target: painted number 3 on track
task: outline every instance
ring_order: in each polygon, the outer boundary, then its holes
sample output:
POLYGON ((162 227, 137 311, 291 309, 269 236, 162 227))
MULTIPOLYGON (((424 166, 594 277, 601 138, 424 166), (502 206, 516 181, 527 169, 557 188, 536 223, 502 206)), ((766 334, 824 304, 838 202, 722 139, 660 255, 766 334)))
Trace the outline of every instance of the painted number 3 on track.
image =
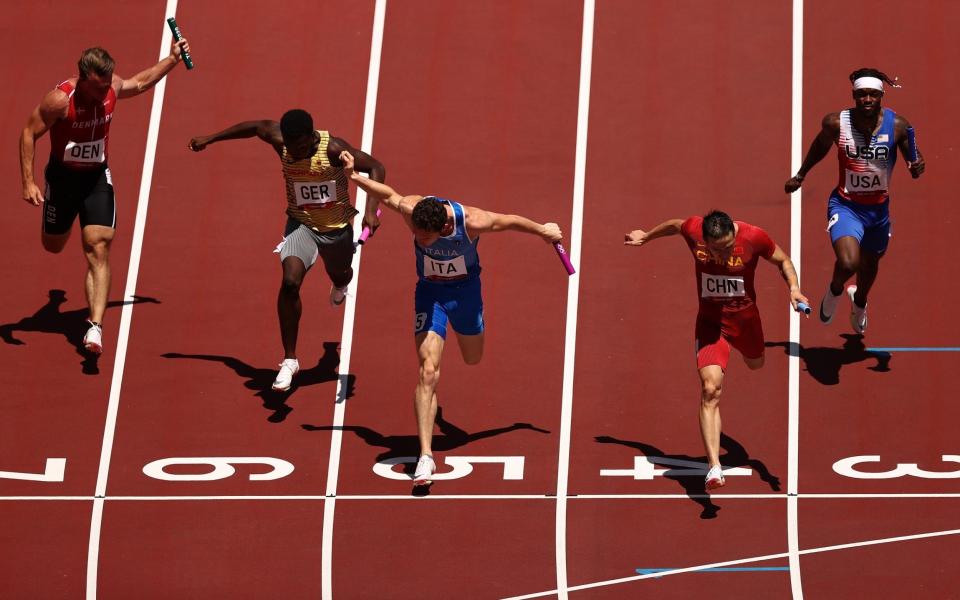
POLYGON ((850 457, 839 460, 833 464, 833 470, 837 473, 847 477, 859 479, 890 479, 907 476, 929 479, 949 479, 960 478, 960 455, 942 455, 942 462, 947 463, 957 463, 958 469, 951 471, 930 471, 919 468, 916 463, 899 463, 892 469, 884 471, 860 471, 857 466, 866 463, 881 463, 881 457, 877 455, 863 455, 850 457))

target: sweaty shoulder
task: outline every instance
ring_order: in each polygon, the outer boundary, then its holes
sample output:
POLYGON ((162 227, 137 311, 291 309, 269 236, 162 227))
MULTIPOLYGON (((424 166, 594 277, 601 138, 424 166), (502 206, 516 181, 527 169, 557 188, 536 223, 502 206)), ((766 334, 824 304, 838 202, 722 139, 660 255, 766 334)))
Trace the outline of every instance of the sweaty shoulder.
POLYGON ((824 116, 821 123, 823 129, 832 132, 839 132, 840 126, 840 112, 832 112, 834 113, 829 113, 824 116))
POLYGON ((408 215, 412 213, 415 206, 426 197, 417 195, 408 195, 400 198, 398 204, 401 214, 408 215))
POLYGON ((774 254, 776 247, 775 243, 767 232, 761 228, 757 226, 742 222, 737 222, 741 233, 742 237, 752 245, 758 255, 769 258, 774 254))
POLYGON ((328 156, 334 164, 340 165, 339 156, 342 151, 348 151, 352 150, 351 146, 343 139, 335 136, 331 133, 328 132, 329 138, 327 149, 328 156))
POLYGON ((460 203, 463 212, 465 224, 469 227, 474 223, 481 219, 487 217, 491 214, 487 211, 460 203))
POLYGON ((39 107, 41 114, 47 117, 51 117, 62 118, 66 116, 68 111, 70 102, 68 94, 59 88, 55 88, 48 92, 41 101, 39 107))
POLYGON ((689 240, 693 240, 698 239, 699 235, 702 231, 702 224, 703 218, 699 216, 692 216, 684 220, 681 226, 681 233, 683 237, 689 240))

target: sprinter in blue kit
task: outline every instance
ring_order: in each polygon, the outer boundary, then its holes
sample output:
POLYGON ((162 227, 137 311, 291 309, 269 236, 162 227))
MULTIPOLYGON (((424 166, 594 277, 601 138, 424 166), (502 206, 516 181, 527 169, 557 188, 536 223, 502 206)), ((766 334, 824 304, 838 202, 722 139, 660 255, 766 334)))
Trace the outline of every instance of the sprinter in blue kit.
POLYGON ((414 235, 418 280, 415 297, 415 339, 419 360, 419 379, 415 394, 415 408, 420 446, 420 455, 414 474, 414 486, 430 485, 436 468, 431 449, 434 424, 438 407, 437 386, 448 323, 456 333, 462 356, 467 364, 476 364, 482 359, 484 339, 483 308, 480 283, 480 266, 476 248, 481 233, 512 230, 537 235, 549 243, 559 242, 563 235, 556 223, 540 224, 521 216, 499 214, 432 196, 403 196, 385 184, 367 178, 353 170, 354 158, 349 152, 343 152, 340 157, 348 176, 383 206, 398 212, 414 235))
POLYGON ((428 225, 434 223, 442 229, 448 219, 448 210, 452 215, 452 231, 447 235, 440 234, 430 245, 422 245, 415 240, 414 244, 417 266, 418 281, 415 294, 415 335, 431 331, 445 340, 448 322, 459 336, 476 336, 482 334, 484 329, 480 277, 481 268, 477 251, 478 238, 471 239, 467 232, 463 205, 453 201, 439 198, 426 197, 433 202, 419 202, 413 209, 418 212, 416 220, 428 225))
MULTIPOLYGON (((830 113, 823 118, 820 131, 814 140, 797 174, 785 183, 785 192, 791 193, 799 189, 807 173, 829 152, 831 145, 836 144, 839 164, 839 182, 828 200, 827 227, 836 258, 831 282, 820 303, 819 316, 824 324, 831 322, 845 284, 855 274, 857 283, 846 290, 851 302, 850 322, 855 333, 864 334, 867 324, 866 308, 868 294, 877 276, 879 261, 886 251, 890 235, 889 202, 888 189, 898 150, 910 157, 908 135, 909 123, 903 116, 881 106, 885 84, 898 87, 887 75, 875 69, 861 68, 849 75, 855 107, 836 113, 830 113)), ((923 157, 918 152, 916 160, 907 163, 912 175, 917 178, 926 169, 923 157)))

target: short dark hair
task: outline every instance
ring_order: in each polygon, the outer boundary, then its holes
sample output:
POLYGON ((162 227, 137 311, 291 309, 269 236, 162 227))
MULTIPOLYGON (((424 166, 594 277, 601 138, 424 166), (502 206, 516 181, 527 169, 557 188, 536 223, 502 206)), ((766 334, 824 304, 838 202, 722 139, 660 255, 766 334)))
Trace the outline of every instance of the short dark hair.
POLYGON ((304 110, 300 109, 293 109, 286 112, 282 117, 280 123, 281 133, 284 139, 292 140, 310 134, 314 131, 313 120, 310 114, 304 110))
POLYGON ((885 73, 874 68, 861 68, 852 72, 849 77, 851 84, 857 79, 861 77, 873 77, 878 79, 891 86, 896 86, 895 82, 888 77, 885 73))
POLYGON ((724 212, 718 210, 714 210, 704 216, 702 226, 702 232, 704 239, 718 240, 723 238, 730 234, 735 233, 735 228, 732 219, 724 212))
POLYGON ((411 215, 411 219, 414 225, 419 229, 432 232, 440 232, 446 223, 448 218, 445 206, 438 198, 428 196, 424 198, 415 205, 411 215))
POLYGON ((78 62, 78 67, 80 79, 86 79, 92 74, 104 77, 112 75, 115 66, 115 62, 108 52, 102 48, 98 47, 93 47, 84 50, 78 62))

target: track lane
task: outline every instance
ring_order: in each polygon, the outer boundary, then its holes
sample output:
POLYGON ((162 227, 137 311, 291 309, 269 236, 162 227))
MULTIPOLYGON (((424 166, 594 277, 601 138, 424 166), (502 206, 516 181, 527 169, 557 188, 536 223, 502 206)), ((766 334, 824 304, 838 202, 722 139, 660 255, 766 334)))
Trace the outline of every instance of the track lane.
POLYGON ((0 576, 3 580, 4 598, 83 598, 85 580, 87 537, 89 533, 91 506, 89 501, 61 501, 57 500, 31 501, 4 500, 0 506, 0 576))
MULTIPOLYGON (((83 49, 97 44, 106 48, 117 61, 116 73, 126 77, 157 62, 157 46, 162 30, 163 5, 140 4, 126 8, 123 20, 107 12, 99 15, 96 32, 74 26, 90 19, 89 5, 39 5, 25 3, 6 7, 0 30, 6 39, 31 50, 0 67, 4 80, 15 82, 18 92, 4 95, 0 128, 8 134, 0 158, 9 167, 7 193, 11 202, 2 226, 8 256, 0 268, 9 290, 0 301, 0 326, 4 331, 0 355, 4 368, 2 405, 5 416, 0 432, 1 470, 39 474, 48 458, 65 458, 62 483, 0 480, 0 495, 93 497, 117 339, 123 283, 126 277, 152 94, 119 103, 110 136, 110 166, 117 204, 117 234, 111 249, 112 284, 104 326, 105 353, 97 360, 79 352, 87 311, 82 282, 86 267, 80 248, 79 224, 73 227, 71 239, 60 256, 43 251, 39 238, 41 210, 22 203, 16 140, 35 105, 57 83, 76 74, 76 60, 83 49)), ((4 554, 0 574, 8 597, 82 597, 85 583, 86 552, 91 520, 91 502, 80 500, 44 502, 6 501, 3 506, 4 554)), ((49 132, 36 145, 34 172, 39 186, 44 187, 43 171, 50 152, 49 132)))
MULTIPOLYGON (((569 536, 575 543, 568 544, 571 569, 571 585, 581 585, 638 575, 636 568, 667 568, 674 569, 783 552, 785 547, 784 523, 786 504, 780 499, 716 500, 723 508, 717 521, 697 521, 686 500, 666 499, 625 499, 583 500, 573 499, 569 504, 569 536)), ((681 574, 571 592, 570 598, 617 598, 634 597, 689 598, 693 589, 709 589, 710 597, 725 598, 764 597, 789 597, 789 578, 785 572, 720 572, 681 574)), ((787 559, 739 566, 746 567, 786 566, 787 559)))
MULTIPOLYGON (((637 455, 705 462, 696 421, 698 392, 692 341, 696 302, 691 259, 681 239, 667 239, 639 249, 622 246, 624 232, 637 228, 648 230, 663 221, 724 208, 733 218, 763 226, 782 247, 789 248, 789 210, 780 195, 763 187, 776 184, 778 171, 789 167, 789 128, 790 7, 757 2, 734 10, 695 3, 651 3, 605 2, 598 5, 596 22, 578 340, 569 492, 580 494, 703 494, 702 477, 601 475, 601 469, 630 471, 637 455)), ((731 476, 712 502, 695 499, 621 503, 611 500, 571 500, 569 515, 568 569, 570 586, 635 574, 626 569, 663 561, 663 540, 690 534, 689 543, 675 545, 679 552, 698 554, 697 538, 739 539, 746 514, 772 524, 744 543, 763 549, 746 555, 785 551, 785 502, 722 499, 724 493, 778 493, 786 485, 787 361, 781 353, 768 351, 766 367, 750 373, 734 352, 725 382, 723 412, 729 463, 752 468, 751 476, 731 476), (609 547, 627 551, 607 562, 594 543, 609 536, 628 539, 609 547), (650 536, 646 531, 662 522, 672 523, 670 533, 650 536)), ((757 268, 757 291, 767 340, 785 340, 788 328, 786 291, 775 269, 765 263, 757 268)), ((684 575, 671 584, 690 595, 704 583, 684 575)), ((788 588, 788 576, 767 574, 788 588)), ((723 551, 707 560, 731 559, 723 551)))
MULTIPOLYGON (((577 49, 567 42, 579 34, 579 11, 560 10, 543 19, 547 3, 511 6, 495 16, 467 2, 388 7, 374 151, 388 162, 388 181, 402 192, 436 193, 497 212, 517 212, 541 221, 556 220, 566 229, 572 180, 573 123, 566 121, 576 108, 577 49), (431 43, 432 53, 426 55, 416 43, 431 43), (476 52, 477 44, 489 49, 493 56, 476 52), (554 107, 545 112, 541 106, 549 97, 554 107), (509 57, 513 71, 500 67, 509 57)), ((554 431, 559 411, 563 305, 566 276, 550 247, 533 237, 507 233, 484 236, 481 244, 488 351, 479 367, 465 368, 451 335, 445 352, 440 393, 444 419, 467 435, 470 445, 455 454, 488 454, 487 448, 507 446, 530 457, 529 475, 508 490, 512 493, 545 493, 553 487, 555 457, 553 436, 522 426, 503 433, 495 430, 524 423, 554 431)), ((410 405, 417 371, 410 327, 415 276, 410 234, 392 213, 383 218, 384 226, 364 251, 365 280, 359 292, 354 354, 358 382, 357 395, 347 410, 347 426, 370 427, 389 439, 387 447, 363 442, 357 435, 345 434, 341 494, 409 492, 408 488, 372 476, 371 467, 377 455, 389 449, 406 451, 415 431, 410 405)), ((443 493, 468 493, 490 489, 472 478, 444 483, 443 493)), ((464 435, 452 428, 451 444, 464 435)))
MULTIPOLYGON (((958 492, 958 479, 931 479, 907 476, 888 479, 860 479, 838 474, 832 467, 837 460, 855 456, 881 455, 882 463, 859 466, 862 471, 888 471, 900 463, 914 463, 931 472, 956 470, 941 461, 941 454, 956 454, 955 438, 944 425, 957 419, 957 408, 949 399, 956 353, 894 353, 887 357, 866 352, 863 348, 891 346, 955 346, 956 331, 950 309, 955 282, 943 273, 950 271, 949 241, 958 210, 949 195, 950 175, 959 166, 951 147, 948 100, 960 92, 960 84, 949 75, 951 58, 960 50, 947 25, 960 17, 955 4, 928 2, 908 5, 879 1, 868 11, 816 0, 806 2, 804 149, 809 143, 823 114, 852 106, 847 75, 857 67, 872 66, 901 79, 904 88, 887 90, 883 104, 909 117, 929 166, 927 173, 917 181, 898 163, 891 186, 893 237, 870 298, 868 332, 862 340, 852 334, 847 318, 849 301, 840 303, 834 322, 826 328, 814 323, 804 330, 801 383, 800 492, 881 493, 958 492), (844 44, 852 22, 862 32, 887 30, 893 22, 901 44, 844 44)), ((945 596, 940 585, 955 586, 958 577, 943 562, 958 541, 941 538, 803 558, 806 592, 815 597, 840 597, 850 592, 839 572, 858 564, 859 594, 882 593, 901 595, 921 588, 928 597, 945 596)), ((949 500, 865 500, 849 499, 820 504, 819 500, 800 501, 801 548, 918 532, 949 500)), ((834 259, 824 228, 826 198, 837 181, 836 158, 832 152, 811 174, 804 187, 803 235, 807 289, 819 299, 826 287, 834 259)))
MULTIPOLYGON (((86 264, 81 251, 79 225, 74 225, 70 241, 59 256, 43 251, 39 238, 41 210, 20 200, 18 138, 28 116, 47 91, 76 72, 76 60, 83 48, 100 43, 117 59, 117 74, 128 75, 155 62, 163 7, 138 6, 129 10, 129 22, 105 18, 96 36, 62 25, 85 18, 86 9, 66 5, 58 8, 11 6, 3 27, 11 40, 23 35, 23 23, 37 23, 36 35, 45 40, 39 53, 28 62, 15 60, 2 67, 5 80, 16 81, 19 93, 4 96, 2 128, 9 135, 0 157, 10 168, 7 179, 10 204, 2 226, 8 249, 0 273, 11 286, 0 302, 0 325, 5 343, 0 344, 0 358, 4 365, 2 406, 6 415, 0 437, 0 453, 4 458, 0 470, 42 473, 46 458, 67 458, 64 483, 42 483, 0 480, 0 491, 5 495, 61 495, 92 494, 113 365, 120 301, 126 274, 150 104, 150 95, 120 102, 110 136, 110 163, 118 209, 118 228, 111 254, 112 285, 104 332, 106 353, 95 361, 78 351, 88 317, 83 287, 86 264)), ((37 142, 34 169, 38 185, 44 186, 43 172, 50 150, 49 133, 37 142)))
POLYGON ((428 499, 415 501, 379 500, 338 501, 335 531, 339 532, 334 558, 334 598, 402 598, 445 599, 453 594, 478 598, 503 598, 527 589, 547 589, 555 585, 555 576, 549 566, 553 558, 552 540, 553 534, 553 503, 545 500, 443 500, 428 499))
MULTIPOLYGON (((327 128, 350 141, 359 140, 365 73, 359 67, 367 60, 372 12, 346 9, 346 3, 314 7, 302 15, 306 20, 327 21, 339 16, 342 27, 326 41, 356 61, 334 60, 326 78, 303 79, 299 60, 271 61, 272 37, 287 31, 289 14, 274 7, 245 6, 234 18, 258 24, 262 35, 234 40, 234 29, 222 22, 221 13, 213 6, 185 6, 178 17, 186 34, 189 26, 205 43, 204 65, 169 87, 159 143, 150 219, 145 239, 139 289, 163 299, 163 315, 151 320, 134 320, 110 485, 110 494, 322 494, 326 448, 313 436, 305 434, 291 415, 306 413, 310 419, 329 420, 336 392, 336 372, 342 313, 329 306, 326 275, 318 270, 306 278, 302 292, 304 307, 298 348, 302 369, 291 392, 282 395, 269 390, 281 352, 275 305, 280 276, 277 255, 271 252, 281 236, 284 222, 282 180, 274 151, 256 139, 214 145, 199 154, 185 148, 191 136, 212 132, 240 121, 261 118, 277 119, 290 107, 304 106, 313 114, 318 127, 327 128), (269 484, 251 484, 245 476, 201 484, 162 482, 143 476, 142 465, 168 456, 277 456, 298 466, 292 475, 269 484), (251 59, 250 78, 237 77, 235 65, 251 59), (330 82, 339 82, 339 95, 330 96, 330 82)), ((323 49, 313 35, 305 32, 290 38, 289 53, 322 55, 323 49)))
MULTIPOLYGON (((108 492, 111 496, 268 495, 323 495, 327 444, 303 431, 291 416, 330 420, 335 397, 342 314, 327 303, 329 284, 321 270, 305 280, 298 352, 303 367, 291 392, 280 395, 269 390, 280 355, 275 306, 280 274, 274 249, 285 223, 282 181, 275 152, 257 140, 243 140, 194 154, 185 148, 189 139, 249 119, 277 119, 289 108, 304 107, 314 115, 316 125, 359 145, 372 10, 344 2, 305 7, 289 4, 237 6, 225 22, 221 6, 188 4, 177 15, 186 36, 203 41, 204 53, 194 40, 198 68, 169 90, 158 146, 150 219, 145 240, 139 288, 160 296, 165 309, 159 319, 134 321, 108 492), (237 457, 256 463, 272 463, 293 471, 277 479, 254 482, 255 476, 273 470, 265 464, 239 465, 235 476, 213 481, 165 481, 144 473, 146 463, 172 457, 237 457), (338 24, 322 31, 291 27, 291 15, 308 22, 338 24), (236 38, 236 22, 257 23, 257 35, 236 38), (276 40, 286 40, 279 55, 276 40)), ((188 590, 205 590, 234 597, 315 597, 320 587, 320 545, 323 502, 306 500, 277 516, 275 501, 108 503, 104 515, 99 578, 101 592, 123 597, 140 585, 117 568, 131 559, 158 566, 158 578, 148 591, 156 597, 176 597, 188 590), (142 535, 153 543, 143 550, 130 548, 130 535, 144 520, 152 525, 142 535), (297 535, 305 536, 296 550, 275 551, 297 535), (196 571, 196 576, 161 577, 166 570, 196 571), (197 551, 193 557, 171 550, 181 543, 197 551), (308 576, 291 579, 284 574, 291 565, 308 576), (257 566, 276 576, 258 576, 257 566)), ((168 467, 168 474, 208 473, 211 466, 168 467)))
MULTIPOLYGON (((400 523, 396 535, 419 548, 442 548, 449 538, 481 537, 475 550, 432 556, 438 573, 459 570, 456 577, 431 576, 431 588, 420 591, 422 572, 408 565, 361 560, 368 535, 351 526, 352 522, 381 522, 383 502, 338 502, 334 537, 334 596, 358 594, 359 586, 382 582, 439 598, 465 592, 459 581, 485 572, 487 581, 478 589, 508 595, 529 585, 550 583, 553 571, 553 502, 470 502, 479 521, 472 523, 464 501, 439 500, 449 494, 548 494, 555 489, 566 275, 550 247, 534 237, 508 234, 486 235, 480 243, 487 329, 486 356, 478 367, 466 368, 451 335, 443 359, 443 380, 438 387, 445 425, 438 429, 435 444, 440 472, 450 471, 443 461, 460 456, 523 456, 523 480, 505 481, 500 465, 479 465, 466 478, 436 482, 428 504, 401 502, 391 509, 391 523, 400 523), (527 562, 506 561, 497 532, 516 529, 538 532, 515 540, 527 562)), ((466 2, 390 3, 387 9, 374 150, 387 164, 389 183, 404 193, 433 193, 494 211, 519 213, 541 222, 554 221, 569 230, 581 18, 580 6, 553 2, 498 4, 496 10, 466 2)), ((364 249, 364 276, 359 292, 352 364, 357 376, 357 394, 348 402, 338 494, 410 494, 410 483, 380 478, 371 471, 376 460, 417 454, 411 399, 418 371, 411 333, 414 271, 410 234, 395 215, 387 214, 382 229, 364 249)))
POLYGON ((100 599, 138 598, 160 600, 170 598, 216 598, 253 599, 277 597, 292 598, 320 598, 320 578, 311 576, 314 565, 319 564, 319 545, 312 542, 320 538, 322 503, 290 500, 264 501, 108 501, 104 513, 104 538, 110 540, 111 549, 101 558, 100 599))

